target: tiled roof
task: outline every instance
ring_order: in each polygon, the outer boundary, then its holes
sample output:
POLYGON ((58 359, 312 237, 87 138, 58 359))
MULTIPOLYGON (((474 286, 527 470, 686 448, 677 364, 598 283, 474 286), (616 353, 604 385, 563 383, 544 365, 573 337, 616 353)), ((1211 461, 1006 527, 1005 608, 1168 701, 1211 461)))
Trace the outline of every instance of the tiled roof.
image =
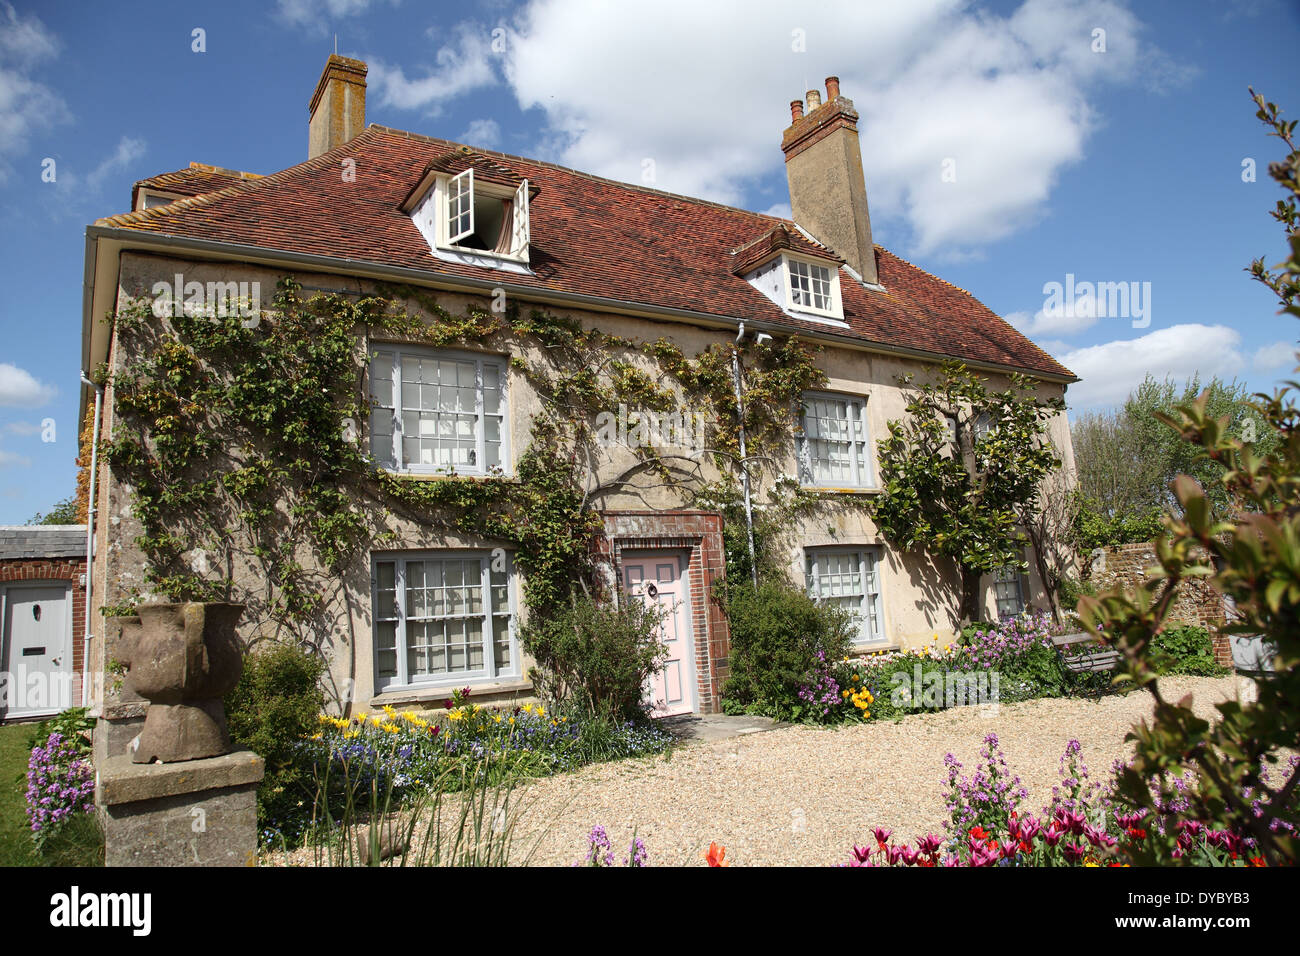
POLYGON ((776 225, 761 236, 733 252, 733 274, 744 275, 784 251, 797 252, 827 260, 837 266, 843 264, 844 260, 826 247, 810 240, 792 226, 784 222, 776 225))
POLYGON ((86 525, 32 525, 28 526, 0 526, 0 560, 64 557, 86 557, 86 525))
MULTIPOLYGON (((633 305, 683 310, 825 333, 826 325, 790 318, 763 294, 733 272, 733 253, 779 226, 796 235, 792 221, 597 177, 535 160, 479 150, 513 174, 541 187, 530 211, 530 275, 508 274, 509 283, 521 287, 621 300, 633 305)), ((398 209, 429 165, 459 145, 373 125, 352 141, 306 162, 262 178, 235 182, 213 192, 98 221, 104 225, 163 235, 258 246, 268 249, 415 269, 448 276, 499 282, 503 274, 493 269, 436 258, 410 218, 398 209), (355 160, 355 177, 340 176, 343 159, 355 160)), ((969 294, 877 247, 878 274, 885 291, 868 290, 845 275, 841 295, 849 335, 873 343, 1061 376, 1071 373, 969 294)))
POLYGON ((244 172, 192 162, 188 168, 156 175, 134 183, 132 195, 132 207, 134 208, 137 194, 141 188, 187 196, 196 196, 243 182, 263 178, 260 174, 244 172))

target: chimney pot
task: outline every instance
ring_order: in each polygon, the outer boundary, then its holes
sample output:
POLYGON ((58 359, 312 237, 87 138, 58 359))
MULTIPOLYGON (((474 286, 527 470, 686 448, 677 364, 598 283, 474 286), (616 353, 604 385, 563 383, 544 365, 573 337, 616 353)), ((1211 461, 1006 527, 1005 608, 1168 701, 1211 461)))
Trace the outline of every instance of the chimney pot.
POLYGON ((840 93, 840 84, 838 76, 830 76, 825 79, 827 101, 832 101, 839 97, 840 93))
POLYGON ((806 92, 807 104, 807 109, 809 113, 814 111, 821 106, 821 96, 820 91, 813 89, 806 92))
POLYGON ((792 122, 796 122, 804 116, 804 105, 802 100, 796 99, 790 103, 792 122))

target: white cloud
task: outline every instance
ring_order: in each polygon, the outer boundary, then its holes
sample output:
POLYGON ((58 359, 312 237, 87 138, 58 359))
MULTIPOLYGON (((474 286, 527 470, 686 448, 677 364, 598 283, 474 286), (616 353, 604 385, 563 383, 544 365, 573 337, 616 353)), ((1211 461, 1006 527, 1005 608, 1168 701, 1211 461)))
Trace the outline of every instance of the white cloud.
POLYGON ((792 210, 789 202, 777 202, 762 212, 766 215, 789 219, 792 217, 792 210))
POLYGON ((31 463, 31 459, 25 456, 0 449, 0 468, 7 467, 28 467, 31 463))
POLYGON ((487 149, 497 149, 501 139, 501 132, 499 124, 494 119, 475 119, 458 138, 462 143, 487 149))
POLYGON ((1050 314, 1041 310, 1032 314, 1026 311, 1020 311, 1007 314, 1003 319, 1031 339, 1038 339, 1044 336, 1068 336, 1084 331, 1096 323, 1098 317, 1086 314, 1087 310, 1075 310, 1057 309, 1050 314), (1076 315, 1076 311, 1086 313, 1076 315))
MULTIPOLYGON (((68 119, 70 115, 62 98, 49 87, 34 78, 32 72, 39 64, 57 55, 60 42, 34 14, 22 18, 8 2, 0 2, 0 182, 5 181, 12 171, 11 160, 25 151, 32 136, 68 119)), ((42 170, 35 164, 30 174, 34 182, 42 170)))
POLYGON ((1102 84, 1132 82, 1156 69, 1158 50, 1139 44, 1140 23, 1118 0, 1027 0, 1009 17, 1000 17, 963 0, 917 0, 911 3, 846 1, 801 9, 776 0, 702 4, 692 0, 669 0, 653 5, 604 4, 590 0, 533 0, 513 24, 505 56, 506 74, 521 108, 542 110, 546 123, 541 145, 559 162, 613 178, 640 183, 645 158, 654 160, 658 187, 736 204, 756 179, 781 170, 780 133, 789 123, 788 102, 832 73, 861 114, 862 149, 876 234, 894 245, 963 256, 1040 218, 1062 169, 1083 158, 1086 138, 1099 122, 1088 96, 1102 84), (1106 28, 1106 53, 1092 52, 1092 29, 1106 28), (791 52, 795 30, 804 31, 807 53, 791 52), (943 181, 945 159, 952 159, 957 181, 943 181))
POLYGON ((1256 370, 1262 372, 1269 372, 1284 368, 1290 369, 1297 365, 1296 353, 1300 348, 1296 343, 1284 341, 1277 341, 1258 348, 1252 355, 1252 364, 1256 370))
POLYGON ((148 146, 144 140, 123 135, 114 149, 85 174, 61 162, 58 167, 50 209, 52 216, 85 216, 84 206, 89 201, 101 206, 105 187, 109 189, 116 205, 124 206, 129 198, 130 185, 138 176, 132 172, 132 166, 145 155, 148 146))
POLYGON ((1203 381, 1215 375, 1230 379, 1238 374, 1244 361, 1240 351, 1241 333, 1227 326, 1188 323, 1158 330, 1133 339, 1119 340, 1064 352, 1055 356, 1083 380, 1069 387, 1067 401, 1072 411, 1119 403, 1149 374, 1156 378, 1186 379, 1199 372, 1203 381))
POLYGON ((22 421, 15 421, 4 424, 4 433, 21 436, 29 436, 37 434, 41 431, 41 427, 37 423, 22 421))
MULTIPOLYGON (((405 110, 420 110, 432 115, 439 113, 445 101, 475 89, 499 82, 492 62, 498 55, 491 52, 491 30, 472 23, 460 23, 455 29, 451 40, 438 47, 432 57, 433 67, 423 69, 420 76, 408 78, 402 67, 391 65, 376 56, 364 57, 368 64, 367 88, 380 105, 405 110)), ((431 38, 445 36, 446 31, 430 31, 431 38)))
POLYGON ((56 390, 53 386, 40 382, 27 371, 9 363, 0 363, 0 406, 39 407, 49 402, 56 395, 56 390))
POLYGON ((316 34, 326 32, 327 21, 360 15, 368 11, 373 4, 371 0, 277 0, 277 15, 285 22, 293 26, 307 29, 316 34))

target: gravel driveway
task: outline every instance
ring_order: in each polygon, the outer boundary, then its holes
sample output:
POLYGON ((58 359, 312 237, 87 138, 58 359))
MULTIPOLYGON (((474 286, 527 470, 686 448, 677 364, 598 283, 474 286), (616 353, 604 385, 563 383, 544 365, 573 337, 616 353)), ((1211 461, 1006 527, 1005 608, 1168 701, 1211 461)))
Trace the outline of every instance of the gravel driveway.
MULTIPOLYGON (((943 757, 952 751, 970 773, 986 733, 997 732, 1010 767, 1029 791, 1028 805, 1036 810, 1050 798, 1061 754, 1070 738, 1078 738, 1093 778, 1106 774, 1114 760, 1130 753, 1124 737, 1132 723, 1150 713, 1150 697, 1142 692, 1099 700, 1049 699, 1003 705, 994 717, 977 706, 835 729, 793 727, 717 741, 685 744, 670 755, 593 766, 534 783, 522 794, 526 806, 516 832, 525 847, 533 847, 532 865, 567 865, 585 855, 587 834, 595 823, 605 826, 621 859, 634 831, 648 846, 651 865, 696 864, 712 839, 726 847, 728 862, 737 865, 820 865, 846 861, 854 842, 864 843, 872 826, 884 826, 907 838, 939 830, 945 817, 943 757)), ((1211 717, 1214 702, 1237 694, 1239 685, 1251 687, 1250 681, 1227 678, 1169 678, 1160 683, 1168 700, 1192 693, 1196 713, 1211 717)))

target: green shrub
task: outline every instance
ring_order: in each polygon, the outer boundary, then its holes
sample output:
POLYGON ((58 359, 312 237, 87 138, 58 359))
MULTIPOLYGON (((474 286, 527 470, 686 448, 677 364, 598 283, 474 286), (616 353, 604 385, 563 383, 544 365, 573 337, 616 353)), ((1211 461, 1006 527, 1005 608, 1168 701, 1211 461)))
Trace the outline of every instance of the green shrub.
POLYGON ((326 701, 320 683, 326 665, 321 657, 310 650, 283 642, 260 647, 246 656, 240 682, 225 702, 231 738, 266 759, 266 772, 257 794, 259 826, 266 838, 266 828, 275 828, 287 842, 299 838, 298 827, 310 818, 316 785, 308 767, 296 759, 302 739, 315 732, 326 701))
POLYGON ((789 719, 799 702, 798 693, 819 663, 818 654, 823 654, 826 661, 839 661, 851 647, 852 624, 849 614, 837 606, 815 602, 805 592, 784 583, 764 582, 756 589, 747 584, 732 589, 726 605, 731 637, 730 673, 723 690, 723 706, 727 713, 748 712, 789 719))
POLYGON ((636 717, 644 714, 643 687, 661 664, 666 650, 659 637, 663 615, 659 608, 631 598, 616 606, 585 596, 575 597, 568 608, 552 616, 531 618, 520 630, 521 645, 537 661, 532 676, 535 689, 554 711, 575 710, 610 718, 636 717))
POLYGON ((1155 635, 1151 645, 1151 652, 1159 673, 1163 675, 1220 676, 1227 671, 1215 661, 1211 636, 1205 628, 1191 625, 1179 625, 1166 628, 1155 635))
POLYGON ((1058 599, 1060 607, 1068 612, 1076 610, 1079 599, 1083 596, 1095 596, 1097 592, 1094 584, 1090 581, 1086 581, 1070 577, 1066 577, 1062 580, 1058 590, 1058 599))
POLYGON ((960 633, 959 642, 960 646, 968 646, 977 632, 987 632, 997 630, 998 624, 981 621, 974 621, 963 626, 960 633))

